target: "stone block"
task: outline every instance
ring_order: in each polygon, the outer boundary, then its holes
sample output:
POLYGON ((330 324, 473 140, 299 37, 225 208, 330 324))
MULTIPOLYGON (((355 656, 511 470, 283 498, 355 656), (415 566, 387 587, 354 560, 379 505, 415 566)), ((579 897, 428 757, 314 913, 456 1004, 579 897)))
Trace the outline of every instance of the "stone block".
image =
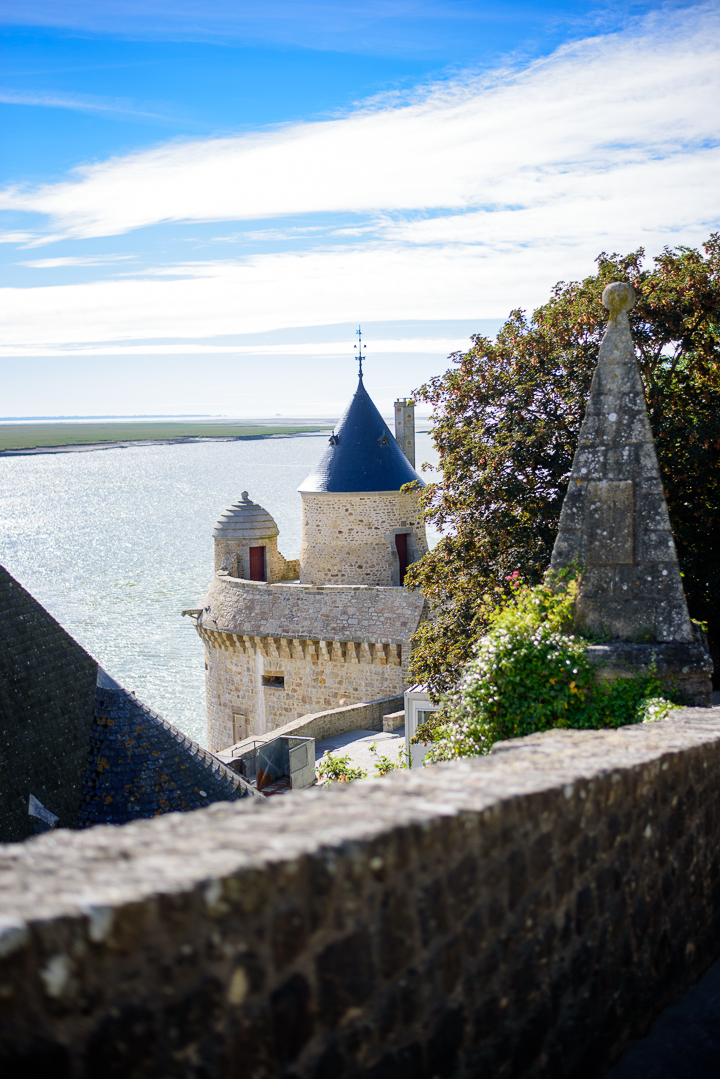
POLYGON ((404 710, 387 714, 383 718, 383 731, 389 733, 401 729, 405 723, 405 713, 404 710))
POLYGON ((584 526, 587 536, 587 565, 609 565, 630 564, 634 563, 634 493, 632 481, 590 480, 585 495, 585 517, 584 526))
MULTIPOLYGON (((552 731, 497 745, 491 755, 322 791, 316 789, 245 807, 238 803, 75 834, 63 830, 0 851, 0 1070, 13 1074, 190 1074, 199 1060, 208 1079, 243 1073, 304 1079, 350 1074, 366 1079, 489 1074, 517 1076, 603 1074, 625 1047, 720 951, 720 895, 716 886, 720 805, 720 708, 678 710, 667 721, 610 731, 552 731), (624 1021, 609 1022, 608 1001, 624 1021)), ((647 664, 648 652, 615 643, 612 659, 647 664)), ((662 650, 662 662, 680 663, 683 644, 662 650)))

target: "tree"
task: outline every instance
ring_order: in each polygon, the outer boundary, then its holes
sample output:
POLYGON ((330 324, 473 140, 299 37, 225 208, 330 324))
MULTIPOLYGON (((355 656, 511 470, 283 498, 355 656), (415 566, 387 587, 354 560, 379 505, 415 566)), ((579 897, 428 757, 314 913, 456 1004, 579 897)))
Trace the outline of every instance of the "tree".
POLYGON ((720 233, 713 234, 700 251, 686 247, 665 250, 645 269, 643 248, 626 256, 600 254, 597 273, 580 282, 557 283, 548 302, 527 319, 522 310, 514 310, 494 341, 476 334, 469 352, 452 354, 453 368, 421 387, 414 396, 433 405, 434 439, 440 453, 443 480, 422 491, 427 517, 446 533, 437 548, 409 570, 405 584, 421 589, 434 607, 434 619, 420 626, 411 663, 411 677, 428 684, 436 696, 450 687, 472 655, 473 644, 486 631, 489 615, 519 577, 531 585, 540 581, 548 567, 588 393, 608 315, 599 300, 606 283, 629 280, 639 295, 630 319, 691 616, 707 623, 717 671, 720 667, 720 233))

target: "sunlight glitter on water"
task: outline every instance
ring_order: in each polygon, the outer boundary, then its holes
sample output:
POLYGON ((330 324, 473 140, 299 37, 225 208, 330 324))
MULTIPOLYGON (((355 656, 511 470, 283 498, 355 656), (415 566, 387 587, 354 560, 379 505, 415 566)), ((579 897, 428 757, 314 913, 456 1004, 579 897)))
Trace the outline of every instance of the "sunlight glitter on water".
MULTIPOLYGON (((196 607, 214 573, 212 529, 219 515, 246 490, 275 517, 280 530, 279 547, 287 559, 299 556, 301 537, 301 499, 296 489, 319 459, 327 434, 265 440, 154 446, 0 458, 0 563, 121 683, 182 730, 206 746, 206 726, 203 648, 189 618, 180 617, 182 609, 196 607)), ((438 459, 427 434, 417 434, 418 461, 438 459)), ((437 538, 427 530, 431 546, 437 538)))

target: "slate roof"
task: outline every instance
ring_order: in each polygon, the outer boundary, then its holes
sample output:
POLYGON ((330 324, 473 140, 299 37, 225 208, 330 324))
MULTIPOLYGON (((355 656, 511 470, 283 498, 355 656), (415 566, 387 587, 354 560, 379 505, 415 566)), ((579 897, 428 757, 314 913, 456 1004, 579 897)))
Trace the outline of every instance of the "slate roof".
POLYGON ((58 818, 58 827, 75 828, 101 822, 118 824, 129 820, 258 795, 246 782, 107 676, 97 663, 4 568, 0 566, 0 842, 23 840, 36 832, 37 820, 28 814, 36 800, 49 819, 58 818))
POLYGON ((279 535, 279 530, 277 524, 269 512, 249 499, 248 492, 244 491, 240 500, 223 512, 216 524, 212 534, 214 538, 252 541, 258 539, 270 538, 279 535))
POLYGON ((75 827, 94 711, 98 664, 1 565, 0 568, 0 841, 20 841, 34 834, 34 826, 28 812, 31 794, 59 818, 59 827, 75 827))
POLYGON ((399 446, 366 390, 360 374, 357 390, 329 440, 329 444, 313 472, 303 482, 297 490, 305 493, 398 491, 404 484, 415 481, 423 483, 399 446))
POLYGON ((231 801, 256 794, 254 789, 205 750, 139 700, 98 668, 98 682, 94 725, 91 734, 87 768, 85 774, 78 821, 80 828, 101 823, 120 824, 139 818, 147 818, 170 812, 183 812, 201 808, 218 801, 231 801))

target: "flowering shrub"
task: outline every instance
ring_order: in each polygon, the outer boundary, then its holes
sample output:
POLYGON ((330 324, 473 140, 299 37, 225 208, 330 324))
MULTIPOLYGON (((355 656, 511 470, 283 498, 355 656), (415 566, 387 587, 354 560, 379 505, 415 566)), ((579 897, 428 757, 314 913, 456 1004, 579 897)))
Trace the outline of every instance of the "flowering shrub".
POLYGON ((433 727, 429 723, 418 729, 414 741, 432 743, 428 756, 432 762, 487 753, 494 742, 553 728, 597 729, 613 728, 637 722, 663 719, 673 705, 662 696, 660 682, 654 677, 620 679, 610 682, 599 682, 586 654, 587 641, 569 632, 577 587, 574 573, 570 572, 532 588, 523 586, 515 573, 509 580, 514 593, 511 601, 491 614, 489 631, 475 646, 475 657, 466 667, 457 688, 446 697, 433 727))
POLYGON ((378 753, 377 746, 374 742, 369 748, 377 759, 374 765, 376 774, 375 778, 380 778, 392 772, 407 768, 407 764, 405 758, 405 751, 401 750, 396 761, 394 761, 386 756, 378 753))
POLYGON ((338 782, 347 783, 357 779, 367 778, 367 772, 352 764, 351 757, 347 755, 342 757, 336 756, 328 752, 317 764, 317 773, 321 782, 328 783, 338 782))

